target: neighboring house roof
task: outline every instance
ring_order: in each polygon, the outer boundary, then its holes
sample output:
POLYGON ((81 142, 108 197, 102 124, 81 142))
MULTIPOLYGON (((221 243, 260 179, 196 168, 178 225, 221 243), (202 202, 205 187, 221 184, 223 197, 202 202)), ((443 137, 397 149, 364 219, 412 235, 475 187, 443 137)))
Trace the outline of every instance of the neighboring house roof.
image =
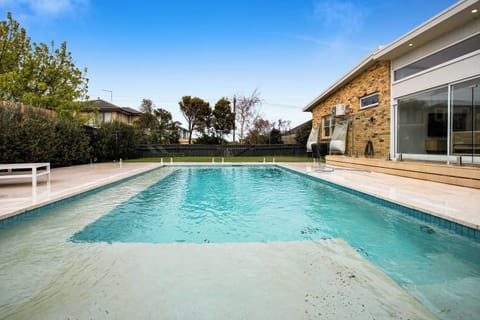
POLYGON ((128 107, 123 107, 122 109, 133 114, 134 115, 138 114, 139 115, 143 113, 135 109, 128 107))
POLYGON ((397 39, 388 45, 379 47, 369 54, 364 59, 307 105, 302 111, 311 111, 314 107, 325 99, 334 92, 341 88, 374 64, 377 61, 393 60, 405 54, 411 50, 431 41, 440 35, 467 23, 471 20, 478 18, 477 15, 472 14, 472 10, 478 7, 479 0, 462 0, 453 5, 397 39))
POLYGON ((283 134, 282 134, 283 136, 288 135, 296 134, 298 130, 307 124, 312 122, 312 120, 308 120, 289 130, 283 134))
POLYGON ((139 115, 142 113, 141 112, 135 109, 127 107, 120 107, 109 102, 105 101, 101 99, 96 99, 98 100, 89 101, 85 103, 85 110, 83 111, 88 111, 89 108, 94 108, 99 109, 100 112, 113 112, 122 113, 128 115, 139 115))

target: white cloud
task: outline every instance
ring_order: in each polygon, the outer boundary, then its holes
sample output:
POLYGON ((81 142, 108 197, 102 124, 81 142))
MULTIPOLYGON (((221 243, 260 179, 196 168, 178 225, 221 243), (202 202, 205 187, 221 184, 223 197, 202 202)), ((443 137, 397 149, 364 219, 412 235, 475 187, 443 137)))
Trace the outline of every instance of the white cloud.
POLYGON ((330 30, 340 33, 352 33, 362 28, 367 17, 367 11, 365 8, 350 1, 346 1, 318 0, 314 6, 314 15, 316 18, 321 20, 325 27, 326 27, 330 30))
POLYGON ((18 15, 49 16, 54 16, 66 13, 72 13, 81 8, 85 8, 88 4, 89 0, 0 0, 0 7, 13 12, 18 15))

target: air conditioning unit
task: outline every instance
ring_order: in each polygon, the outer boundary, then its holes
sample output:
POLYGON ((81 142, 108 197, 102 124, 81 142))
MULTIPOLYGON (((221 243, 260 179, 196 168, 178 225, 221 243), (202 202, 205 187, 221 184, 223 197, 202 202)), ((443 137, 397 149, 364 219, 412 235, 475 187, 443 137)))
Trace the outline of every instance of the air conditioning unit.
POLYGON ((344 104, 337 104, 339 105, 335 105, 332 109, 332 115, 336 117, 340 116, 344 116, 346 112, 346 105, 344 104))

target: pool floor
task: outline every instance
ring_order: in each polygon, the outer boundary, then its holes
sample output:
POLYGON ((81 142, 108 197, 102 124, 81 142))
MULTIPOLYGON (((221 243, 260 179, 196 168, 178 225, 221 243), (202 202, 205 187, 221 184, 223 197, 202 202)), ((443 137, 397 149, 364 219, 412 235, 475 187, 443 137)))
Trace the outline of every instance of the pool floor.
POLYGON ((36 281, 33 275, 18 272, 17 281, 26 293, 5 305, 6 292, 2 290, 0 315, 6 319, 92 319, 324 319, 435 319, 424 307, 342 240, 315 241, 227 244, 126 244, 122 243, 81 245, 69 243, 58 252, 57 262, 47 261, 35 254, 24 259, 24 263, 31 263, 30 272, 41 278, 43 283, 32 284, 36 281))

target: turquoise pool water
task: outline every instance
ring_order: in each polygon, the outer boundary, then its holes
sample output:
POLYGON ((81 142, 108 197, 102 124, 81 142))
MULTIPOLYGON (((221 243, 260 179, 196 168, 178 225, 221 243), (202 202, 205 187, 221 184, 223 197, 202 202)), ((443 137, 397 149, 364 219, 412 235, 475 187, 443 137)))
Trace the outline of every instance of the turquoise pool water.
MULTIPOLYGON (((74 247, 64 245, 65 239, 72 245, 87 245, 90 250, 99 250, 110 243, 168 243, 183 242, 206 243, 287 241, 333 238, 343 238, 367 259, 373 262, 439 317, 443 319, 476 319, 480 311, 478 292, 480 285, 480 243, 435 225, 431 225, 404 214, 393 208, 379 204, 367 197, 343 191, 328 185, 276 167, 246 166, 192 167, 164 168, 131 180, 113 188, 104 190, 57 208, 2 231, 0 235, 0 270, 23 270, 35 283, 43 280, 35 278, 35 267, 43 265, 36 260, 26 267, 14 261, 20 252, 43 251, 66 246, 64 255, 55 252, 56 258, 66 262, 74 247)), ((10 293, 9 286, 17 288, 19 284, 6 282, 0 296, 10 293)), ((5 302, 0 298, 0 309, 22 298, 18 296, 5 302)), ((41 290, 41 286, 28 284, 24 293, 36 286, 41 290)), ((35 259, 44 259, 42 254, 35 259)), ((45 272, 43 267, 37 273, 45 272)), ((54 263, 51 268, 59 268, 54 263)))

